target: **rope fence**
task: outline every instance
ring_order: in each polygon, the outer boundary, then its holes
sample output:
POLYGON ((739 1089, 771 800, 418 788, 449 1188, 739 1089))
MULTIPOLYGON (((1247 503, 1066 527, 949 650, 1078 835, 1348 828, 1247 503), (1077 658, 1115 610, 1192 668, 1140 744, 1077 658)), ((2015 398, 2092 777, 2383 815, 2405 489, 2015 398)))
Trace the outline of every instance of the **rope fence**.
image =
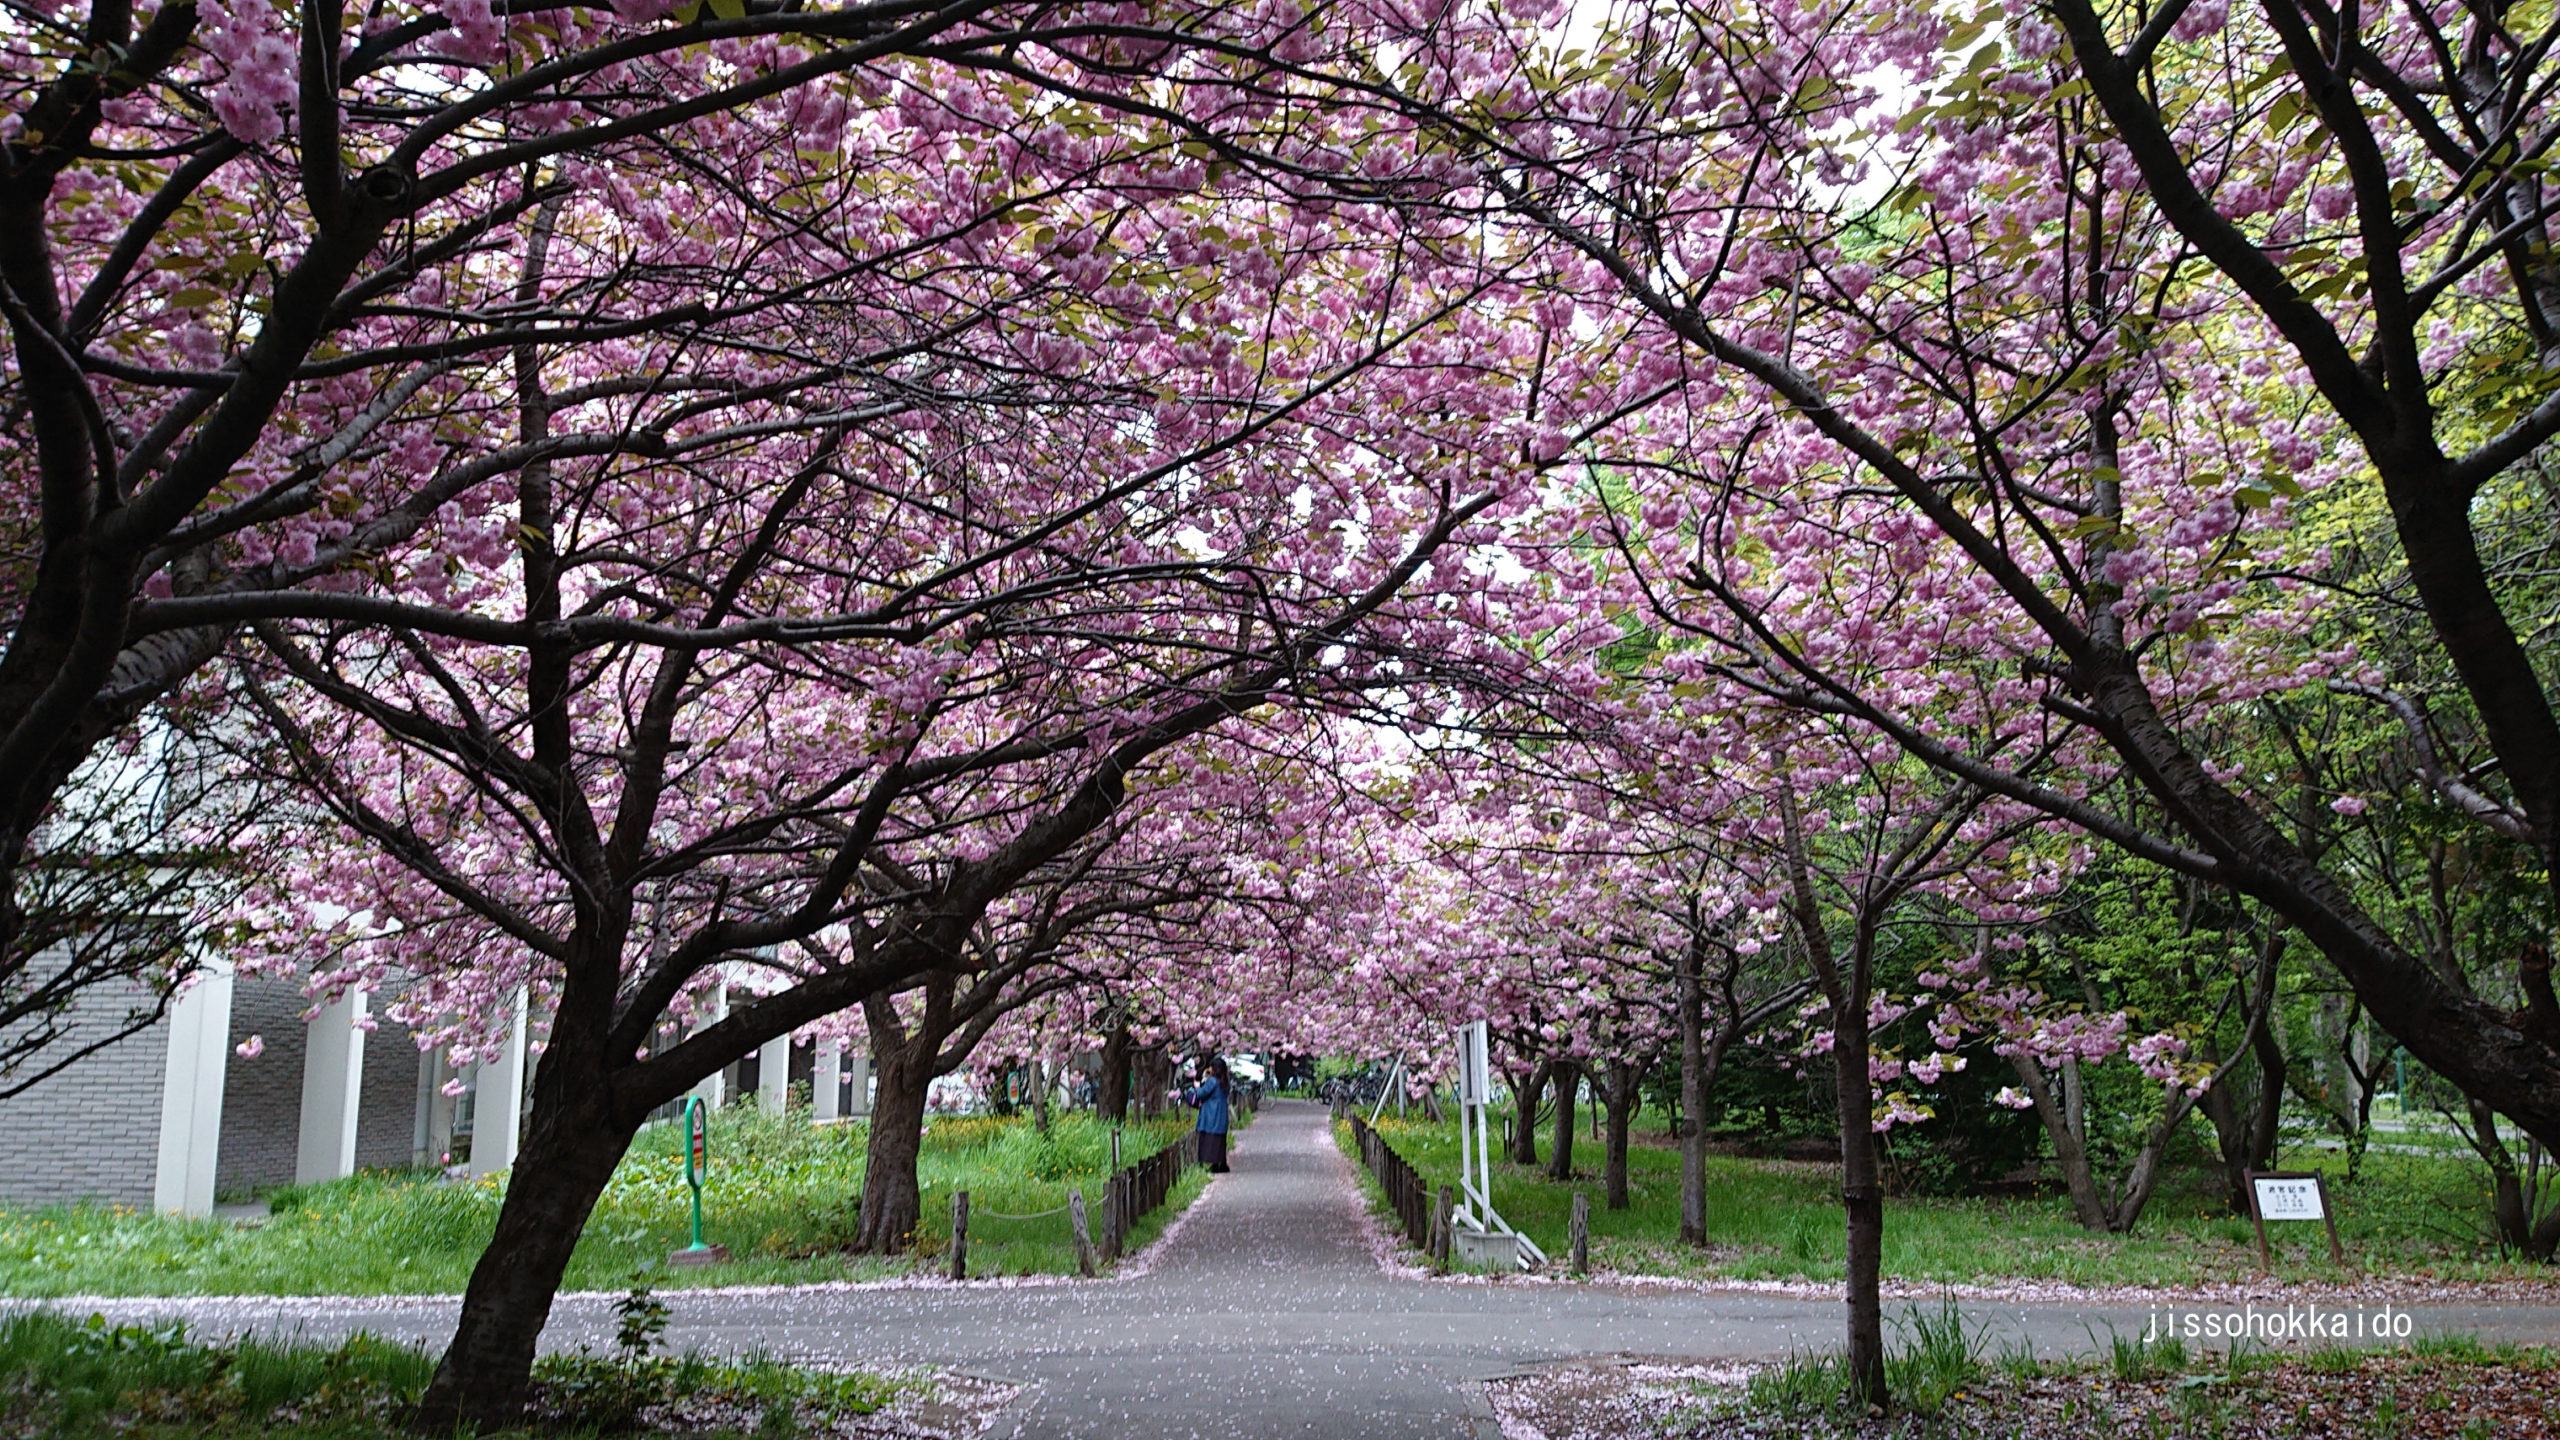
POLYGON ((972 1217, 1012 1221, 1031 1221, 1068 1213, 1072 1222, 1081 1274, 1093 1275, 1097 1265, 1118 1259, 1136 1222, 1165 1202, 1187 1168, 1197 1163, 1195 1131, 1170 1143, 1149 1156, 1112 1173, 1104 1183, 1098 1226, 1089 1227, 1082 1190, 1070 1189, 1068 1203, 1045 1211, 1017 1214, 972 1209, 966 1188, 953 1191, 949 1274, 954 1280, 966 1279, 968 1228, 972 1217))
POLYGON ((1051 1209, 1023 1214, 1017 1214, 979 1209, 973 1209, 972 1213, 974 1217, 1013 1221, 1027 1221, 1044 1219, 1067 1213, 1070 1207, 1064 1203, 1051 1209))

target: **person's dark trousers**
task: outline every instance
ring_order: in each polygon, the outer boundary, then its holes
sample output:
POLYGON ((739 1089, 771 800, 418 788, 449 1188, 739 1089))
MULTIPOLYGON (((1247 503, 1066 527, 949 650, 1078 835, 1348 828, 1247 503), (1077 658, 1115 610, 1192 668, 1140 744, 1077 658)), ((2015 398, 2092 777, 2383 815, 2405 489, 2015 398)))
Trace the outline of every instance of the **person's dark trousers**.
POLYGON ((1199 1162, 1212 1173, 1228 1173, 1230 1168, 1227 1163, 1228 1135, 1224 1132, 1198 1131, 1196 1135, 1196 1145, 1199 1162))

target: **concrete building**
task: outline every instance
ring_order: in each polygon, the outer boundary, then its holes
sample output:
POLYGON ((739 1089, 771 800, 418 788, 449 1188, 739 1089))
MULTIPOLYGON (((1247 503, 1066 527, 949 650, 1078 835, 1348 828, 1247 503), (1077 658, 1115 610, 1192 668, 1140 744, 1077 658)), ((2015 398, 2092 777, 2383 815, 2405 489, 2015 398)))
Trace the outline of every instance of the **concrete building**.
MULTIPOLYGON (((82 1201, 203 1217, 216 1202, 287 1184, 319 1183, 366 1169, 459 1164, 473 1175, 512 1165, 531 1086, 529 1001, 518 992, 507 1050, 458 1074, 440 1051, 420 1052, 412 1031, 382 1012, 393 995, 353 996, 313 1012, 298 980, 238 976, 216 961, 149 1027, 85 1056, 19 1095, 0 1100, 0 1205, 27 1207, 82 1201), (262 1044, 254 1057, 236 1051, 253 1034, 262 1044)), ((812 1096, 812 1118, 822 1123, 869 1114, 869 1062, 844 1055, 840 1044, 796 1045, 783 1039, 705 1081, 696 1091, 716 1105, 732 1094, 780 1111, 795 1083, 812 1096)), ((150 998, 138 987, 86 991, 65 1018, 60 1043, 73 1050, 117 1033, 150 998)))
MULTIPOLYGON (((355 996, 303 1017, 310 1004, 298 980, 238 976, 216 961, 149 1027, 84 1057, 19 1095, 0 1100, 0 1204, 30 1206, 83 1201, 196 1215, 209 1214, 215 1200, 292 1183, 317 1183, 367 1169, 439 1163, 469 1134, 472 1108, 441 1093, 453 1071, 417 1049, 412 1031, 378 1012, 383 997, 355 996), (235 1049, 254 1034, 260 1053, 244 1057, 235 1049)), ((67 1018, 61 1043, 73 1049, 117 1032, 150 998, 136 985, 83 992, 67 1018)), ((495 1150, 512 1157, 515 1126, 490 1127, 495 1150)))

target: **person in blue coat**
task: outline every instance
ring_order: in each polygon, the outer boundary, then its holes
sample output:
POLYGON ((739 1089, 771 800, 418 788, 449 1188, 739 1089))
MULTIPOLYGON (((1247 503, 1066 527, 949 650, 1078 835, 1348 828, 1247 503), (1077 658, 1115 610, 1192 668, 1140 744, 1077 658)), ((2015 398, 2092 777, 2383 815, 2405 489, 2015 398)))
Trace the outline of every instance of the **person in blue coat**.
POLYGON ((1231 1114, 1230 1100, 1232 1084, 1229 1068, 1222 1059, 1212 1057, 1201 1066, 1198 1082, 1184 1094, 1185 1103, 1197 1108, 1196 1152, 1199 1160, 1212 1173, 1228 1173, 1227 1154, 1231 1114))

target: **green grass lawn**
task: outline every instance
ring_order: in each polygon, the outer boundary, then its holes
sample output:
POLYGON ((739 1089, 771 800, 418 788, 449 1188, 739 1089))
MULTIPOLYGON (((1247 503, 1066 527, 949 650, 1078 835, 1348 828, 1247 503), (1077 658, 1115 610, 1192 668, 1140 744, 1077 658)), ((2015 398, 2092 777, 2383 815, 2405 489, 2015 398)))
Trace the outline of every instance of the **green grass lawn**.
MULTIPOLYGON (((1561 1261, 1573 1192, 1590 1193, 1592 1266, 1621 1273, 1757 1280, 1837 1281, 1843 1274, 1844 1239, 1836 1165, 1709 1156, 1706 1169, 1707 1249, 1678 1244, 1680 1192, 1678 1151, 1655 1129, 1630 1152, 1630 1209, 1603 1209, 1602 1145, 1584 1138, 1574 1148, 1579 1179, 1566 1185, 1497 1157, 1492 1174, 1495 1206, 1505 1219, 1561 1261)), ((2094 1285, 2180 1286, 2249 1278, 2256 1266, 2251 1222, 2223 1209, 2216 1177, 2181 1171, 2164 1182, 2133 1235, 2107 1236, 2081 1230, 2062 1195, 2012 1199, 1899 1197, 1888 1200, 1882 1266, 1887 1279, 1950 1283, 2038 1280, 2094 1285)), ((2553 1268, 2503 1259, 2481 1239, 2487 1185, 2479 1165, 2422 1156, 2369 1153, 2357 1184, 2343 1184, 2343 1156, 2303 1149, 2286 1155, 2287 1168, 2325 1168, 2349 1268, 2332 1266, 2320 1226, 2299 1224, 2274 1227, 2279 1276, 2339 1280, 2372 1273, 2438 1279, 2555 1278, 2553 1268)), ((1378 1130, 1433 1185, 1457 1181, 1459 1146, 1455 1125, 1387 1118, 1378 1130)), ((1346 1125, 1337 1127, 1344 1153, 1357 1157, 1346 1125)), ((1364 1172, 1363 1183, 1374 1206, 1383 1200, 1364 1172)))
MULTIPOLYGON (((331 1347, 257 1339, 197 1342, 180 1327, 110 1326, 38 1312, 0 1318, 0 1433, 74 1440, 217 1440, 288 1437, 292 1440, 399 1440, 412 1434, 403 1423, 427 1385, 435 1361, 419 1348, 358 1336, 331 1347)), ((552 1355, 535 1362, 535 1424, 547 1434, 681 1433, 697 1440, 718 1436, 791 1436, 874 1413, 903 1397, 938 1399, 940 1388, 932 1378, 813 1370, 756 1358, 737 1360, 649 1355, 645 1348, 606 1355, 552 1355)))
MULTIPOLYGON (((814 1127, 801 1112, 775 1118, 741 1106, 715 1118, 705 1204, 707 1240, 730 1247, 728 1265, 670 1271, 663 1260, 688 1240, 689 1193, 682 1179, 676 1126, 654 1125, 641 1134, 592 1216, 565 1278, 569 1289, 622 1289, 641 1276, 660 1288, 887 1277, 934 1265, 946 1251, 951 1190, 971 1191, 970 1273, 974 1276, 1074 1273, 1068 1218, 1002 1221, 987 1212, 1026 1214, 1062 1206, 1072 1185, 1097 1206, 1109 1166, 1109 1129, 1084 1113, 1060 1115, 1046 1138, 1025 1118, 938 1119, 927 1132, 920 1165, 924 1215, 915 1255, 852 1258, 840 1253, 853 1232, 865 1137, 860 1124, 814 1127)), ((394 1171, 276 1192, 265 1222, 189 1221, 94 1205, 0 1213, 0 1294, 24 1297, 191 1294, 458 1293, 492 1230, 503 1192, 499 1178, 455 1183, 432 1173, 394 1171)), ((1132 1124, 1123 1135, 1123 1160, 1133 1162, 1186 1131, 1185 1114, 1132 1124)), ((1168 1203, 1138 1222, 1131 1246, 1148 1244, 1206 1182, 1196 1169, 1185 1176, 1168 1203)))

